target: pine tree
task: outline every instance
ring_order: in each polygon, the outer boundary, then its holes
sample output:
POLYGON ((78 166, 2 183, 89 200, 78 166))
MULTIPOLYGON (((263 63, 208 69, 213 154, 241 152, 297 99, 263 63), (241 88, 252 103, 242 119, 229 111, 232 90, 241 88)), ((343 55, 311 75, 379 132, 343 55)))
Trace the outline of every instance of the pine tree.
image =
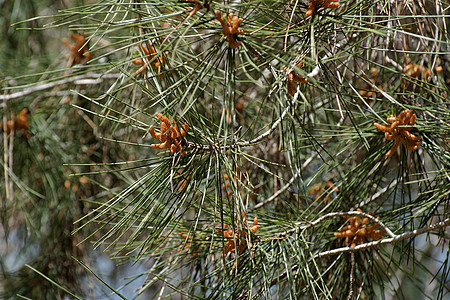
MULTIPOLYGON (((442 299, 449 296, 449 276, 450 104, 448 98, 450 78, 449 4, 445 1, 360 1, 272 1, 151 0, 147 1, 102 1, 85 3, 53 13, 52 19, 38 18, 48 31, 61 34, 53 44, 61 53, 40 64, 34 74, 3 81, 4 130, 2 166, 5 174, 2 212, 4 232, 17 210, 24 211, 25 220, 16 225, 36 234, 35 243, 64 233, 65 239, 50 244, 59 248, 45 261, 20 269, 46 282, 45 295, 92 297, 88 288, 80 286, 86 276, 82 268, 122 298, 121 287, 108 285, 90 266, 88 251, 103 251, 122 265, 145 269, 127 280, 143 282, 134 297, 259 299, 407 299, 417 297, 442 299), (29 137, 14 126, 20 106, 30 106, 29 137), (40 212, 45 211, 51 221, 45 224, 40 212), (28 207, 40 208, 35 216, 28 207)), ((14 293, 26 297, 41 297, 35 293, 18 289, 14 293)), ((41 255, 52 251, 41 247, 41 255)))

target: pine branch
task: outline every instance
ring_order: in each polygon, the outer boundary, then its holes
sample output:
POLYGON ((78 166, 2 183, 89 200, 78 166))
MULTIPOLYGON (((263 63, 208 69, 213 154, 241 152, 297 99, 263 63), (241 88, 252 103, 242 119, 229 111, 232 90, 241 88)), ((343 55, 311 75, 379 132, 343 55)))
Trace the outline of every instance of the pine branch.
POLYGON ((302 223, 298 223, 295 225, 300 227, 295 228, 290 230, 282 234, 283 236, 287 234, 291 234, 295 232, 298 232, 303 231, 316 226, 325 220, 329 218, 337 217, 338 216, 342 217, 347 216, 357 215, 361 216, 366 217, 375 222, 384 229, 389 236, 393 238, 395 237, 395 236, 389 228, 382 222, 376 218, 371 215, 370 214, 358 211, 349 211, 347 212, 333 212, 322 216, 314 221, 309 223, 310 224, 304 225, 300 226, 302 223))
POLYGON ((77 85, 97 85, 107 79, 115 79, 119 78, 122 74, 109 74, 87 73, 82 75, 72 76, 56 81, 43 84, 38 84, 31 87, 25 88, 22 91, 4 95, 0 95, 0 100, 9 100, 21 98, 28 95, 45 90, 53 88, 70 83, 77 85))
POLYGON ((407 232, 399 235, 394 235, 393 237, 370 242, 352 247, 344 247, 318 253, 318 254, 314 255, 314 259, 328 256, 340 254, 346 252, 353 252, 367 249, 375 247, 379 245, 390 244, 394 243, 410 238, 426 233, 443 228, 450 226, 450 217, 440 222, 430 225, 430 226, 407 232))
MULTIPOLYGON (((343 247, 327 251, 324 251, 316 254, 310 259, 316 259, 328 256, 336 255, 344 253, 349 252, 353 253, 360 250, 364 250, 375 247, 379 245, 386 244, 391 244, 397 242, 436 230, 450 226, 450 218, 448 218, 443 221, 430 225, 430 226, 408 232, 398 235, 394 235, 390 238, 374 241, 358 245, 354 247, 343 247)), ((285 271, 275 279, 271 281, 271 285, 274 285, 287 276, 287 271, 285 271)), ((317 224, 326 219, 325 216, 323 216, 312 223, 317 224)), ((300 267, 296 264, 290 268, 294 272, 300 267)), ((311 225, 307 225, 302 227, 305 229, 312 227, 311 225)), ((351 212, 354 213, 361 213, 359 212, 351 212)), ((379 225, 383 227, 382 223, 379 225)), ((372 216, 368 215, 369 216, 373 218, 372 216)))
POLYGON ((252 209, 254 210, 262 207, 276 199, 279 196, 291 186, 298 178, 310 164, 313 160, 319 156, 320 152, 321 149, 317 151, 306 160, 301 167, 287 183, 275 193, 271 196, 265 200, 256 204, 252 209))
POLYGON ((353 251, 351 254, 351 266, 349 282, 349 287, 350 291, 348 295, 347 300, 352 300, 354 292, 353 289, 355 278, 355 254, 353 251))
POLYGON ((297 92, 292 102, 292 106, 288 105, 283 111, 280 117, 272 124, 271 128, 266 131, 257 137, 251 140, 247 141, 243 141, 237 142, 231 145, 221 146, 215 143, 209 138, 205 137, 202 133, 202 135, 210 141, 210 145, 202 145, 192 142, 188 142, 189 148, 204 151, 209 151, 213 149, 220 151, 225 151, 229 149, 234 149, 240 147, 248 147, 257 144, 263 140, 269 138, 273 132, 280 124, 284 119, 290 110, 295 109, 295 104, 298 96, 297 92))
MULTIPOLYGON (((297 179, 315 159, 319 156, 323 148, 319 148, 303 163, 301 167, 287 183, 275 193, 271 196, 265 200, 261 202, 256 204, 253 208, 253 210, 256 209, 260 208, 273 201, 274 200, 291 186, 297 179)), ((342 119, 338 122, 337 127, 341 126, 343 119, 342 119)), ((330 137, 325 140, 325 142, 331 140, 332 137, 330 137)), ((296 96, 298 93, 297 91, 296 96)))
POLYGON ((397 179, 395 179, 385 187, 381 189, 376 193, 374 194, 369 198, 361 202, 356 206, 352 207, 352 209, 356 209, 360 207, 362 207, 381 197, 384 193, 394 186, 396 186, 398 183, 397 179))
MULTIPOLYGON (((448 31, 443 13, 450 7, 441 1, 435 6, 424 0, 408 4, 382 1, 309 1, 310 6, 304 1, 216 1, 200 0, 172 1, 155 0, 134 2, 98 2, 56 12, 47 27, 64 36, 69 29, 89 36, 89 53, 94 61, 118 67, 103 75, 99 64, 88 63, 77 69, 51 70, 61 64, 62 54, 50 55, 51 67, 40 67, 35 72, 46 80, 3 89, 3 128, 9 115, 22 105, 35 108, 30 119, 31 138, 25 141, 3 134, 5 179, 0 184, 12 201, 2 201, 1 214, 5 225, 14 220, 9 212, 26 211, 25 219, 43 233, 50 231, 39 223, 51 219, 52 233, 62 229, 84 236, 65 244, 71 246, 94 238, 93 245, 111 250, 110 257, 141 262, 146 271, 132 278, 146 278, 138 295, 166 298, 176 293, 189 298, 218 298, 255 297, 254 290, 261 297, 320 299, 330 297, 341 299, 375 298, 387 288, 390 278, 377 278, 377 269, 409 279, 398 259, 424 251, 415 243, 405 243, 400 247, 380 247, 379 258, 360 263, 360 259, 373 251, 358 251, 397 242, 449 226, 448 212, 448 159, 450 112, 448 108, 448 67, 446 53, 448 31), (374 121, 383 122, 403 109, 415 110, 418 122, 410 127, 422 145, 409 151, 406 140, 388 160, 384 156, 394 141, 374 127, 374 121), (337 225, 337 218, 353 216, 347 223, 370 224, 365 231, 353 233, 363 238, 353 240, 355 247, 340 247, 329 225, 337 225), (159 124, 160 130, 149 135, 149 126, 159 112, 170 120, 159 124), (55 203, 65 208, 55 216, 40 212, 43 205, 50 212, 55 203), (78 222, 58 222, 76 210, 78 222), (83 178, 66 178, 62 165, 83 178), (151 138, 160 140, 161 153, 151 147, 151 138), (176 142, 186 151, 185 155, 169 148, 176 142), (358 209, 376 210, 381 220, 358 209), (185 121, 186 136, 175 134, 185 121), (251 219, 260 229, 256 232, 249 230, 251 219), (67 93, 82 95, 67 102, 67 93), (385 257, 390 261, 387 266, 379 265, 385 257), (444 221, 427 226, 437 218, 444 221), (380 227, 373 235, 363 235, 380 227), (220 9, 224 18, 216 17, 220 9), (226 30, 240 33, 232 36, 226 30)), ((425 268, 444 289, 447 273, 425 268)), ((54 255, 42 242, 43 256, 54 255)), ((122 291, 103 280, 97 277, 114 292, 122 291)), ((36 77, 18 75, 22 82, 36 77)), ((51 265, 66 265, 50 258, 51 265)))

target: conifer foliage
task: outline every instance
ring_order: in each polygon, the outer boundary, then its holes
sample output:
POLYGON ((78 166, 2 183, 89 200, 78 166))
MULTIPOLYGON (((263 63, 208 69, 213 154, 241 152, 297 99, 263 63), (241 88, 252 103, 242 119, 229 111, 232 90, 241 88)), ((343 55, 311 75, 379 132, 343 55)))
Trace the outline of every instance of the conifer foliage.
MULTIPOLYGON (((73 155, 62 160, 77 178, 83 178, 92 189, 78 193, 75 226, 70 227, 79 245, 93 244, 92 251, 102 249, 120 264, 137 265, 146 270, 133 278, 142 282, 135 295, 223 299, 407 299, 411 294, 441 299, 449 296, 450 156, 450 44, 449 1, 330 0, 289 1, 140 0, 136 1, 94 1, 55 13, 45 30, 63 30, 76 43, 61 42, 61 54, 51 66, 52 72, 34 85, 17 84, 14 89, 6 88, 2 99, 12 111, 19 94, 36 99, 27 128, 31 133, 26 142, 33 144, 43 136, 37 129, 50 103, 65 91, 68 98, 64 110, 78 116, 89 136, 76 136, 80 149, 91 149, 90 155, 73 155)), ((83 292, 66 282, 64 291, 83 292)), ((5 147, 12 131, 4 132, 5 147)), ((68 128, 80 126, 65 119, 68 128)), ((119 287, 110 287, 119 296, 119 287)))

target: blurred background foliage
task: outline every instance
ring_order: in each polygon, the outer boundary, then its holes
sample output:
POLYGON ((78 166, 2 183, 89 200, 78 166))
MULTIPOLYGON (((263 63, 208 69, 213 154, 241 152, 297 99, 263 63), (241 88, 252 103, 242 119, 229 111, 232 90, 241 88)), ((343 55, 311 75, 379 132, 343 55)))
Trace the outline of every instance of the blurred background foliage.
POLYGON ((30 110, 28 133, 2 134, 1 227, 1 255, 0 296, 5 298, 60 299, 73 293, 83 298, 151 298, 158 296, 170 298, 266 298, 407 299, 448 298, 449 229, 350 254, 346 251, 334 256, 319 256, 326 252, 346 245, 332 234, 347 224, 342 217, 328 218, 311 228, 307 224, 329 213, 356 210, 373 213, 397 235, 449 219, 450 124, 449 85, 449 4, 445 1, 342 1, 336 10, 320 9, 306 19, 307 1, 199 1, 203 8, 194 13, 196 1, 1 1, 0 64, 3 123, 26 107, 30 110), (386 124, 386 117, 399 115, 403 109, 413 109, 418 118, 412 132, 422 139, 418 151, 407 151, 402 145, 388 160, 384 155, 392 146, 372 124, 386 124), (150 125, 159 130, 161 122, 155 113, 162 113, 179 126, 190 125, 184 140, 180 140, 186 155, 153 149, 150 125), (232 36, 242 44, 231 50, 215 13, 219 10, 240 16, 246 33, 232 36), (68 63, 78 54, 64 46, 63 39, 72 44, 69 32, 83 34, 89 49, 90 61, 68 63), (224 239, 226 230, 245 239, 240 258, 221 255, 234 239, 224 239), (292 89, 288 80, 291 72, 310 81, 292 89), (261 228, 249 231, 256 215, 261 228), (143 46, 157 53, 146 57, 143 46))
MULTIPOLYGON (((19 295, 32 299, 62 299, 66 293, 30 269, 29 265, 78 294, 96 298, 107 292, 101 288, 94 288, 81 267, 72 257, 89 261, 109 271, 101 272, 105 275, 111 274, 110 281, 114 279, 120 267, 114 270, 100 252, 93 254, 89 244, 76 245, 82 240, 82 234, 71 234, 79 226, 74 222, 88 212, 92 198, 103 191, 84 177, 70 177, 75 173, 88 171, 90 167, 72 166, 67 164, 101 162, 103 158, 107 159, 109 150, 98 137, 99 130, 92 120, 81 111, 74 110, 72 106, 89 107, 89 103, 70 89, 82 92, 83 88, 66 85, 51 90, 3 101, 1 105, 2 116, 9 120, 26 106, 29 110, 30 139, 18 132, 14 135, 2 136, 1 217, 0 299, 16 299, 19 295)), ((52 18, 36 19, 37 16, 51 16, 68 7, 83 5, 83 1, 1 1, 0 21, 2 28, 0 32, 0 78, 2 94, 17 92, 15 87, 31 85, 51 79, 64 77, 67 50, 62 43, 62 38, 68 38, 68 28, 54 28, 42 31, 44 23, 51 22, 52 18)), ((115 176, 103 176, 109 178, 102 182, 114 187, 115 176)), ((121 148, 119 144, 112 152, 114 158, 121 148)))

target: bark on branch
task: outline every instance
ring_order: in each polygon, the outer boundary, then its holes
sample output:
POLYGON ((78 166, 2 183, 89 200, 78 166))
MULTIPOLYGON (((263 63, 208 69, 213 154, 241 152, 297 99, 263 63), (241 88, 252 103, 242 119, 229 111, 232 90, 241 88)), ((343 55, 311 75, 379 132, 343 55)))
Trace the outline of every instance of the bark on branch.
POLYGON ((0 100, 6 101, 23 97, 34 93, 53 88, 58 86, 63 85, 70 83, 77 85, 91 85, 98 84, 102 82, 106 79, 115 79, 119 78, 120 74, 106 74, 90 73, 86 73, 86 74, 74 76, 66 78, 52 82, 47 83, 39 84, 26 88, 21 91, 10 94, 0 95, 0 100))

